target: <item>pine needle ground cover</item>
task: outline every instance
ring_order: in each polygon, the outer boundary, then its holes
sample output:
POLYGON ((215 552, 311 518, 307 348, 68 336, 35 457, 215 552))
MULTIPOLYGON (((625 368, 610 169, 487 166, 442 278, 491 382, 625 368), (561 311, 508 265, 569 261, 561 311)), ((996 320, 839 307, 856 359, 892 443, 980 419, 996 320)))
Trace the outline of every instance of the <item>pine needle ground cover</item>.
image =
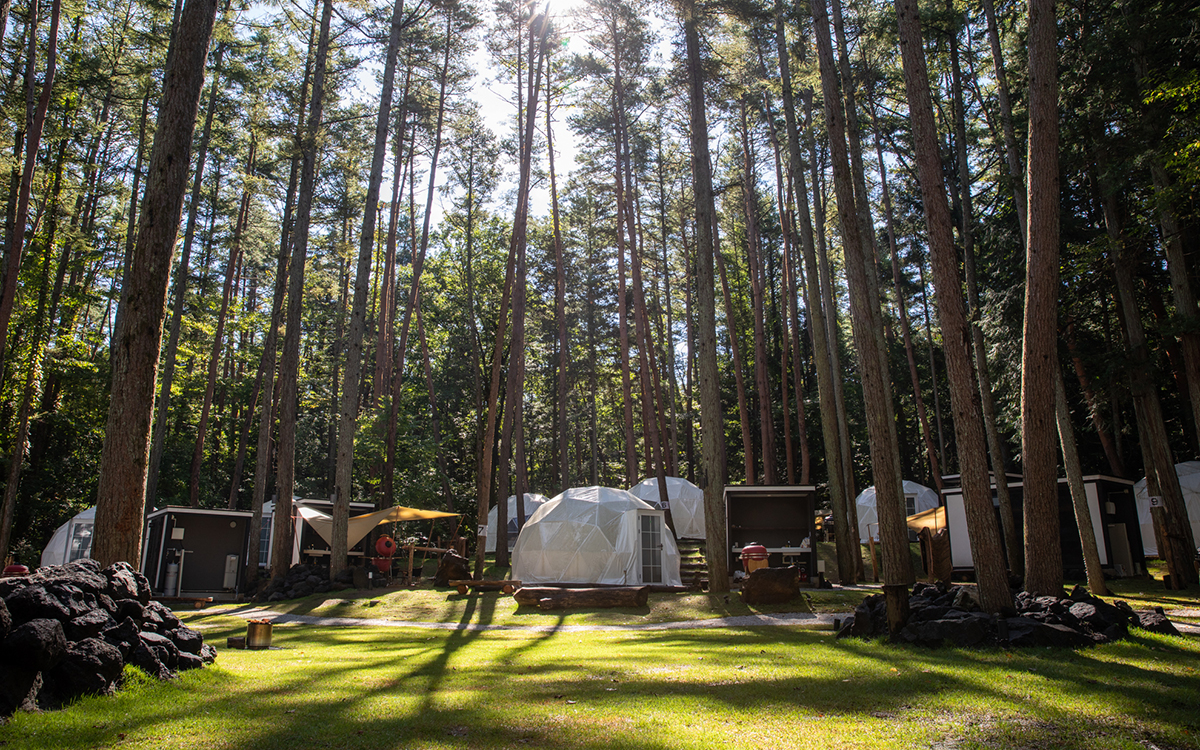
MULTIPOLYGON (((971 651, 901 648, 875 642, 836 640, 826 631, 785 627, 730 628, 660 631, 444 631, 403 627, 275 626, 272 651, 222 650, 216 665, 161 684, 131 674, 128 686, 115 697, 86 699, 61 712, 17 716, 0 730, 2 748, 171 748, 303 750, 321 748, 713 748, 733 746, 819 748, 866 747, 1200 748, 1200 640, 1136 634, 1130 640, 1085 650, 971 651)), ((245 622, 226 614, 190 618, 214 644, 245 632, 245 622)), ((462 621, 478 621, 480 612, 468 603, 462 621)))

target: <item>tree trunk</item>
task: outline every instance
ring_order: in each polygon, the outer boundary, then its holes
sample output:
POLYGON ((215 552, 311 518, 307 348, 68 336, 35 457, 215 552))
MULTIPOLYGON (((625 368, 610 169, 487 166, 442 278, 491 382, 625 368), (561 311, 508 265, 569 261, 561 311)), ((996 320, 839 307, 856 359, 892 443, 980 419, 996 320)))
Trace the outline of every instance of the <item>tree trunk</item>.
POLYGON ((384 163, 386 155, 396 65, 399 52, 404 0, 396 0, 392 15, 379 104, 375 125, 375 139, 359 242, 349 334, 346 344, 346 358, 339 416, 332 516, 330 576, 335 577, 346 568, 348 551, 347 541, 349 510, 352 492, 352 474, 362 372, 363 340, 365 334, 371 261, 375 244, 377 210, 384 163))
POLYGON ((483 578, 488 503, 492 484, 492 467, 500 378, 506 330, 509 301, 514 291, 516 267, 523 257, 527 231, 529 191, 531 178, 534 125, 538 108, 537 99, 540 93, 542 66, 546 51, 546 40, 549 29, 549 16, 544 14, 538 40, 535 69, 530 72, 528 113, 522 113, 521 156, 515 217, 509 247, 505 285, 501 300, 492 364, 492 376, 488 400, 488 409, 477 489, 477 519, 478 529, 474 575, 483 578))
POLYGON ((938 294, 938 311, 943 337, 962 480, 964 503, 982 608, 993 613, 1010 610, 1012 606, 992 503, 980 402, 968 346, 969 337, 951 228, 952 224, 943 181, 916 0, 896 0, 905 82, 919 181, 930 241, 930 252, 938 294))
POLYGON ((962 242, 970 328, 986 436, 993 470, 996 477, 995 487, 999 505, 1001 525, 1009 566, 1015 576, 1024 577, 1024 559, 1022 546, 1015 525, 1005 468, 1003 445, 999 437, 995 400, 993 396, 985 341, 980 323, 981 309, 976 276, 970 165, 967 152, 966 117, 962 92, 957 29, 950 38, 952 84, 954 107, 956 156, 959 176, 961 215, 960 236, 962 242))
POLYGON ((556 418, 556 428, 558 432, 558 455, 560 493, 571 486, 568 447, 568 371, 570 356, 566 314, 566 267, 560 223, 557 184, 554 160, 551 83, 547 75, 545 92, 546 100, 546 132, 550 185, 552 219, 555 259, 555 314, 558 336, 556 418))
POLYGON ((766 485, 776 485, 774 424, 767 369, 766 337, 764 325, 765 308, 764 301, 764 273, 760 256, 757 214, 757 196, 753 157, 750 147, 749 126, 746 114, 746 104, 743 96, 740 109, 742 137, 743 206, 746 223, 748 266, 751 290, 755 357, 755 383, 758 394, 761 447, 763 458, 763 480, 766 485))
POLYGON ((1019 148, 1013 125, 1011 101, 1003 60, 1003 54, 993 0, 981 0, 988 28, 988 36, 992 56, 1005 148, 1005 155, 1014 197, 1014 202, 1022 237, 1027 235, 1027 201, 1025 191, 1024 169, 1021 162, 1019 148))
MULTIPOLYGON (((835 189, 846 263, 846 275, 850 291, 851 319, 860 366, 883 554, 883 576, 885 588, 907 586, 914 581, 909 550, 904 497, 902 489, 889 376, 885 354, 882 350, 881 311, 872 302, 871 285, 867 278, 869 245, 861 235, 860 217, 855 204, 853 179, 848 154, 841 92, 835 69, 825 0, 816 0, 812 6, 827 124, 830 137, 835 189)), ((907 600, 889 596, 889 622, 893 631, 904 618, 896 608, 906 606, 907 600)))
POLYGON ((295 458, 298 400, 298 387, 301 323, 305 268, 315 187, 318 138, 323 122, 324 91, 330 36, 332 0, 323 0, 320 27, 314 62, 311 102, 302 140, 300 185, 298 194, 292 256, 288 277, 287 321, 279 373, 279 433, 277 449, 276 501, 273 512, 273 555, 270 573, 276 578, 285 575, 290 566, 294 531, 292 523, 293 496, 295 485, 295 458))
POLYGON ((1136 258, 1129 246, 1118 217, 1115 195, 1109 192, 1102 199, 1107 231, 1115 249, 1110 260, 1113 267, 1118 300, 1128 343, 1130 393, 1133 398, 1139 433, 1144 453, 1150 460, 1146 466, 1147 477, 1154 476, 1163 500, 1162 511, 1152 514, 1157 534, 1166 543, 1158 548, 1166 561, 1174 586, 1196 581, 1196 568, 1191 562, 1196 549, 1163 418, 1160 400, 1151 374, 1149 349, 1134 293, 1133 270, 1136 258))
POLYGON ((698 364, 701 396, 701 427, 703 434, 704 501, 706 533, 706 559, 709 576, 709 592, 728 592, 728 551, 723 476, 724 434, 716 351, 715 292, 713 260, 714 254, 713 228, 715 220, 704 88, 704 77, 695 0, 681 0, 680 7, 684 29, 688 90, 693 192, 696 213, 697 301, 698 364))
POLYGON ((1022 461, 1024 469, 1023 517, 1025 542, 1026 590, 1037 595, 1057 596, 1061 593, 1063 576, 1059 536, 1057 488, 1057 459, 1055 441, 1054 374, 1057 370, 1057 317, 1059 232, 1058 109, 1056 31, 1054 0, 1029 0, 1029 127, 1026 253, 1026 279, 1022 368, 1022 461))
POLYGON ((1083 482, 1083 476, 1061 374, 1059 371, 1055 379, 1056 423, 1077 526, 1082 547, 1088 586, 1094 596, 1104 596, 1109 594, 1105 583, 1090 511, 1083 482))
POLYGON ((104 566, 123 559, 136 565, 140 559, 151 420, 167 284, 187 180, 190 151, 205 69, 205 62, 217 10, 216 0, 185 0, 180 22, 189 32, 177 36, 165 74, 154 146, 150 158, 146 192, 130 274, 122 291, 120 325, 113 332, 112 390, 99 476, 93 557, 104 566))
MULTIPOLYGON (((807 283, 804 288, 817 382, 821 424, 827 474, 827 484, 835 520, 834 526, 839 582, 846 586, 858 580, 858 557, 857 527, 848 522, 847 506, 850 502, 846 492, 839 433, 834 370, 830 354, 835 343, 830 341, 821 292, 813 229, 804 174, 805 168, 792 88, 789 59, 784 29, 782 0, 775 0, 775 31, 790 168, 795 186, 795 198, 799 215, 800 246, 807 283)), ((793 308, 792 314, 794 326, 799 327, 798 315, 793 308)), ((798 333, 793 351, 799 353, 798 333)), ((797 389, 798 400, 802 391, 797 389)))
POLYGON ((1086 371, 1076 342, 1073 318, 1068 315, 1066 325, 1065 338, 1076 376, 1085 399, 1092 423, 1114 476, 1125 478, 1127 474, 1123 461, 1110 432, 1104 425, 1097 399, 1086 371))
POLYGON ((208 363, 206 387, 199 422, 197 426, 190 474, 189 497, 191 507, 200 508, 199 482, 210 411, 215 390, 219 360, 224 347, 224 333, 231 297, 234 291, 234 277, 241 253, 241 241, 248 222, 251 194, 249 184, 254 170, 255 148, 252 142, 248 163, 247 175, 224 279, 221 308, 217 320, 212 349, 208 363))
MULTIPOLYGON (((26 130, 25 139, 25 158, 20 180, 10 244, 6 249, 6 264, 3 289, 0 295, 0 375, 5 369, 9 326, 15 304, 21 261, 26 242, 27 226, 32 189, 32 182, 56 73, 57 55, 57 41, 61 4, 60 0, 53 0, 48 40, 46 70, 41 91, 26 130)), ((34 57, 37 35, 31 31, 28 61, 28 91, 32 96, 34 57)), ((36 20, 39 10, 36 0, 31 6, 31 23, 36 31, 36 20)))
POLYGON ((156 502, 161 463, 165 447, 171 397, 185 298, 190 272, 190 260, 200 202, 206 163, 216 109, 216 97, 221 83, 223 58, 227 44, 219 43, 216 47, 214 61, 214 77, 210 85, 205 121, 197 147, 196 160, 182 247, 173 290, 174 300, 167 347, 162 358, 162 373, 154 425, 146 494, 148 502, 156 502))
POLYGON ((892 204, 878 123, 875 113, 873 97, 867 96, 873 122, 881 191, 890 250, 893 282, 902 337, 908 363, 910 379, 913 390, 915 408, 930 467, 932 478, 940 496, 943 488, 942 470, 930 426, 916 364, 915 349, 912 342, 911 327, 901 283, 901 262, 895 228, 892 204))
POLYGON ((727 328, 737 391, 740 423, 743 448, 745 483, 753 486, 756 482, 756 464, 750 428, 748 400, 745 386, 743 365, 737 332, 735 312, 723 256, 719 246, 719 233, 714 226, 713 237, 715 258, 723 293, 727 328))

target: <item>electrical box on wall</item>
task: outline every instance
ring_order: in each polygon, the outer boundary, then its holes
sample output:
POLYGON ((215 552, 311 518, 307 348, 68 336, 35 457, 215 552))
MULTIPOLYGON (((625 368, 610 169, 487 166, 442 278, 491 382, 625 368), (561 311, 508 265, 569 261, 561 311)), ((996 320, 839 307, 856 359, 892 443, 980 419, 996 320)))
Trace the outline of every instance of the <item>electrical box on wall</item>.
POLYGON ((185 529, 182 527, 174 527, 171 531, 171 540, 180 540, 184 539, 184 535, 185 529))

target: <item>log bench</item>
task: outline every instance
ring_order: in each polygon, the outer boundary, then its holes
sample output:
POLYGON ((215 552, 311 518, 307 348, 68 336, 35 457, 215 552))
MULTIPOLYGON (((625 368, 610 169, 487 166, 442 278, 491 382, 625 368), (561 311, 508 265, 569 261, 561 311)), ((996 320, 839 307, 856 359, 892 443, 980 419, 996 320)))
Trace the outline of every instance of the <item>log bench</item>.
POLYGON ((539 587, 521 587, 512 595, 519 605, 536 607, 544 610, 582 608, 640 608, 646 606, 650 592, 647 586, 632 587, 574 588, 539 587))

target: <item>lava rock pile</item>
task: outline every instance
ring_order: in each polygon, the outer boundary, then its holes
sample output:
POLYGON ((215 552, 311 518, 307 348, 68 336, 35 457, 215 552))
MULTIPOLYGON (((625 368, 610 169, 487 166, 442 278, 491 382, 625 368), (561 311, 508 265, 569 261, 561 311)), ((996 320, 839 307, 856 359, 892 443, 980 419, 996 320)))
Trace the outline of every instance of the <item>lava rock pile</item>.
POLYGON ((303 564, 295 564, 282 576, 276 576, 256 598, 259 601, 278 601, 303 597, 316 593, 324 593, 352 588, 354 570, 348 567, 330 581, 329 567, 303 564))
POLYGON ((162 680, 174 677, 177 671, 201 667, 216 660, 216 652, 197 631, 185 626, 168 607, 150 600, 150 585, 144 576, 127 563, 121 561, 103 569, 94 560, 84 559, 61 566, 47 566, 30 575, 0 579, 0 718, 18 710, 56 709, 84 695, 109 695, 119 686, 125 665, 131 664, 162 680))
MULTIPOLYGON (((982 612, 969 590, 964 587, 916 583, 909 600, 909 616, 904 626, 893 636, 892 641, 934 647, 947 643, 962 647, 985 647, 989 646, 1032 647, 1042 646, 1075 648, 1126 638, 1130 627, 1141 628, 1152 632, 1180 635, 1160 607, 1153 610, 1133 610, 1126 602, 1118 600, 1111 604, 1093 596, 1083 586, 1076 586, 1068 598, 1038 597, 1022 591, 1015 596, 1013 610, 997 616, 982 612)), ((838 633, 839 638, 851 636, 868 637, 888 635, 885 595, 867 596, 838 633)))

